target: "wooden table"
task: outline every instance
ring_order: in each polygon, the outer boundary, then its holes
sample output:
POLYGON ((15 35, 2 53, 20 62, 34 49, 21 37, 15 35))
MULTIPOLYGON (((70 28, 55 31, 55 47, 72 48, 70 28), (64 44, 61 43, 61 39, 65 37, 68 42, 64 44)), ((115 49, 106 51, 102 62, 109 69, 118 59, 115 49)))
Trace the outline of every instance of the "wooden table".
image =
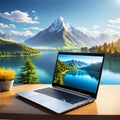
MULTIPOLYGON (((54 115, 56 114, 47 109, 29 101, 17 96, 16 97, 16 92, 20 92, 22 91, 34 89, 46 87, 50 86, 51 85, 42 84, 38 84, 32 85, 34 84, 31 84, 27 85, 14 85, 11 91, 4 92, 0 92, 0 116, 3 116, 4 118, 8 118, 4 116, 17 115, 54 115)), ((87 105, 70 111, 64 114, 71 115, 108 115, 120 115, 120 85, 100 85, 97 98, 93 103, 87 105)))

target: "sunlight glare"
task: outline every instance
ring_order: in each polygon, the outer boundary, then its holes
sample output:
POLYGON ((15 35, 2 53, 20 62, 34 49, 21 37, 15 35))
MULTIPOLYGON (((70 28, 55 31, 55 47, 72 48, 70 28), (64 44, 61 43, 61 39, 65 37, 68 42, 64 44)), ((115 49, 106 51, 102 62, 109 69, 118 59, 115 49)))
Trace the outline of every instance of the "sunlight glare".
POLYGON ((120 0, 116 0, 118 2, 116 3, 120 5, 120 0))

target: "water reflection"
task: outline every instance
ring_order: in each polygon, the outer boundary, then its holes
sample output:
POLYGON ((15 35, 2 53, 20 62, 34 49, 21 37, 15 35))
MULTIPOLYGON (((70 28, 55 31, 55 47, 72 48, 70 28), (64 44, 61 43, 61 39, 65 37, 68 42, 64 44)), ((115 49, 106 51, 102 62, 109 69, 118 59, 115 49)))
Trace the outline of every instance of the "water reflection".
POLYGON ((106 57, 105 59, 104 66, 104 70, 109 70, 110 72, 119 73, 120 75, 120 57, 106 57))
POLYGON ((101 80, 101 84, 113 84, 111 85, 115 84, 114 85, 120 84, 120 57, 106 57, 105 59, 102 75, 101 80))
POLYGON ((97 72, 92 72, 85 70, 83 70, 79 68, 80 69, 77 69, 70 71, 65 74, 70 75, 71 75, 75 77, 77 76, 81 77, 80 76, 82 77, 87 76, 91 77, 91 79, 99 80, 99 73, 97 72))

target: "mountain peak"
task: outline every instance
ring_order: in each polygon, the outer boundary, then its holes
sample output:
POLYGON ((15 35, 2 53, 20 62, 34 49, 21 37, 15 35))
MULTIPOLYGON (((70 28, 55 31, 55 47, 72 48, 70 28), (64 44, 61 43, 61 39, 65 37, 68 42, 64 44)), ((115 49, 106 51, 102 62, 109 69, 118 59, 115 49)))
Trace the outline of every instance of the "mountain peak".
POLYGON ((54 31, 59 32, 65 29, 66 31, 70 31, 70 25, 66 22, 65 21, 63 17, 59 16, 51 25, 48 29, 49 29, 49 32, 56 32, 54 31))
POLYGON ((96 45, 94 40, 93 39, 88 37, 87 35, 82 33, 82 32, 70 25, 65 21, 63 17, 62 18, 61 16, 54 20, 54 21, 50 26, 42 31, 41 30, 38 34, 31 38, 25 41, 24 43, 31 46, 43 46, 47 47, 45 46, 54 47, 59 47, 64 48, 62 47, 69 48, 75 48, 79 47, 79 48, 83 46, 91 46, 96 45))
POLYGON ((64 18, 61 16, 59 16, 58 19, 59 21, 64 22, 64 18))

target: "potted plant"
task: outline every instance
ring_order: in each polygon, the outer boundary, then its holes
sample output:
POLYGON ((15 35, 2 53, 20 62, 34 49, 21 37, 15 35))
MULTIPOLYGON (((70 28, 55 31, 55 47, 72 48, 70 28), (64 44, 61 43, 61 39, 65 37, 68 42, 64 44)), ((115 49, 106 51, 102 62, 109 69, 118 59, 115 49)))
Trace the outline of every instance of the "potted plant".
POLYGON ((9 68, 10 69, 7 69, 3 67, 1 67, 0 70, 0 91, 7 91, 11 90, 12 87, 14 82, 15 74, 16 74, 14 70, 9 68))

